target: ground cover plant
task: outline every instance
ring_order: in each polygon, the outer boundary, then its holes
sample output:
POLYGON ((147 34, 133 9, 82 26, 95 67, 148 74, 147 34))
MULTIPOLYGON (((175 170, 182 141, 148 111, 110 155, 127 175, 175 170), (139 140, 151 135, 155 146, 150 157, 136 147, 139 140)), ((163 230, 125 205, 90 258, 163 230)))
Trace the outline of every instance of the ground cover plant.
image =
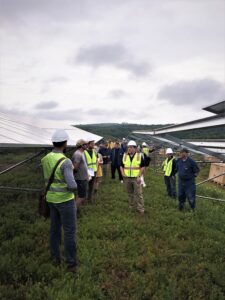
MULTIPOLYGON (((51 264, 48 248, 48 240, 49 222, 39 217, 37 213, 37 207, 38 199, 37 194, 1 192, 0 205, 0 299, 30 299, 34 300, 43 299, 65 300, 74 299, 84 300, 95 299, 130 299, 135 300, 146 299, 225 299, 225 204, 206 200, 197 200, 197 210, 194 214, 186 207, 185 212, 178 212, 177 203, 166 196, 162 175, 154 172, 150 167, 146 180, 147 186, 144 190, 144 194, 146 209, 146 216, 142 217, 137 213, 128 211, 127 197, 122 184, 117 180, 113 181, 109 178, 102 184, 96 198, 96 204, 83 207, 81 216, 78 220, 77 234, 79 267, 76 275, 66 273, 66 266, 57 267, 51 264)), ((1 185, 35 187, 40 187, 43 181, 41 176, 40 159, 36 159, 32 162, 10 173, 1 176, 1 185)), ((198 186, 198 194, 221 198, 225 199, 225 190, 213 184, 198 186)), ((5 161, 2 155, 0 162, 5 161)))

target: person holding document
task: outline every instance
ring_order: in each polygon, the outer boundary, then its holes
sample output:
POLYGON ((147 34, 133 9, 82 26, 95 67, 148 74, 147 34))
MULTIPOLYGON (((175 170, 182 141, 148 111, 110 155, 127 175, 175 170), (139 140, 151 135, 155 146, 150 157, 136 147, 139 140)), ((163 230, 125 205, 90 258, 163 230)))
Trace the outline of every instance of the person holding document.
POLYGON ((97 156, 95 151, 94 148, 95 145, 94 140, 90 140, 92 141, 88 141, 87 148, 84 152, 87 165, 88 169, 89 176, 88 193, 87 200, 88 202, 92 202, 93 193, 94 189, 95 179, 96 181, 97 163, 97 156))

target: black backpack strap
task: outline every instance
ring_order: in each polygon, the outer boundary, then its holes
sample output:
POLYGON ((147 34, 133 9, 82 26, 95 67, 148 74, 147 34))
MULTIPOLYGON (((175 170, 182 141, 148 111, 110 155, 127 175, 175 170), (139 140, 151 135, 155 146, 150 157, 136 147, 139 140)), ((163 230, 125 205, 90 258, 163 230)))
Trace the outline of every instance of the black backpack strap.
POLYGON ((55 172, 57 168, 60 163, 61 162, 67 158, 65 157, 63 157, 59 159, 55 165, 50 176, 48 183, 44 191, 45 196, 46 195, 52 183, 53 183, 55 172))

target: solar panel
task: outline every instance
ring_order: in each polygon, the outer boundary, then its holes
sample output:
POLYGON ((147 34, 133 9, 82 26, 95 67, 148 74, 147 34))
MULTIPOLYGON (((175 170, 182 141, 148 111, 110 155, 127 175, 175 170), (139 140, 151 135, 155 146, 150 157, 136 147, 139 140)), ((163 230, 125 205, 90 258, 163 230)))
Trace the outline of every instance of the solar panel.
POLYGON ((225 101, 224 101, 217 103, 213 105, 203 108, 203 110, 205 110, 212 113, 217 114, 225 113, 225 101))
POLYGON ((68 146, 74 146, 77 140, 82 138, 82 139, 99 141, 102 137, 91 133, 87 131, 82 130, 72 126, 64 122, 60 122, 37 119, 32 117, 28 117, 16 116, 3 113, 0 112, 0 147, 4 147, 15 146, 13 147, 30 146, 35 147, 52 146, 51 139, 53 132, 57 129, 62 129, 66 130, 70 138, 68 142, 68 146))

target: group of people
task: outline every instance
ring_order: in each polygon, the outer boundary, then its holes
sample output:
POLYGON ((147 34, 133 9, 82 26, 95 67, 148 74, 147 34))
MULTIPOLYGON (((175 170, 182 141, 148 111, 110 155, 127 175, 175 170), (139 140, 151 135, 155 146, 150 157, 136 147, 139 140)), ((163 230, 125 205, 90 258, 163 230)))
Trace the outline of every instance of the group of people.
MULTIPOLYGON (((75 272, 77 267, 76 248, 76 216, 82 205, 89 202, 93 202, 93 196, 96 192, 102 177, 106 176, 110 163, 111 165, 111 177, 115 180, 115 173, 117 170, 119 179, 123 183, 128 196, 130 210, 138 211, 142 216, 145 212, 142 186, 146 186, 144 180, 144 176, 150 161, 150 154, 155 148, 150 149, 145 142, 140 149, 134 140, 128 142, 124 141, 120 144, 119 142, 115 142, 114 147, 110 148, 105 143, 98 148, 93 140, 86 141, 82 139, 78 140, 76 144, 76 150, 72 156, 71 160, 65 156, 65 153, 69 137, 64 130, 58 130, 52 135, 53 150, 42 159, 43 172, 46 186, 48 185, 50 178, 54 178, 48 190, 46 197, 50 210, 50 248, 53 261, 57 264, 61 263, 60 247, 61 241, 61 227, 63 227, 64 233, 64 247, 65 261, 68 267, 68 271, 75 272), (74 195, 76 192, 76 200, 74 195)), ((174 160, 172 148, 167 148, 167 158, 164 162, 163 166, 164 170, 164 176, 168 194, 171 197, 176 198, 176 183, 175 176, 177 172, 179 176, 178 191, 179 209, 183 209, 186 198, 187 197, 192 208, 195 209, 195 186, 194 179, 197 175, 199 171, 197 165, 188 155, 187 149, 182 149, 179 159, 174 160)))

